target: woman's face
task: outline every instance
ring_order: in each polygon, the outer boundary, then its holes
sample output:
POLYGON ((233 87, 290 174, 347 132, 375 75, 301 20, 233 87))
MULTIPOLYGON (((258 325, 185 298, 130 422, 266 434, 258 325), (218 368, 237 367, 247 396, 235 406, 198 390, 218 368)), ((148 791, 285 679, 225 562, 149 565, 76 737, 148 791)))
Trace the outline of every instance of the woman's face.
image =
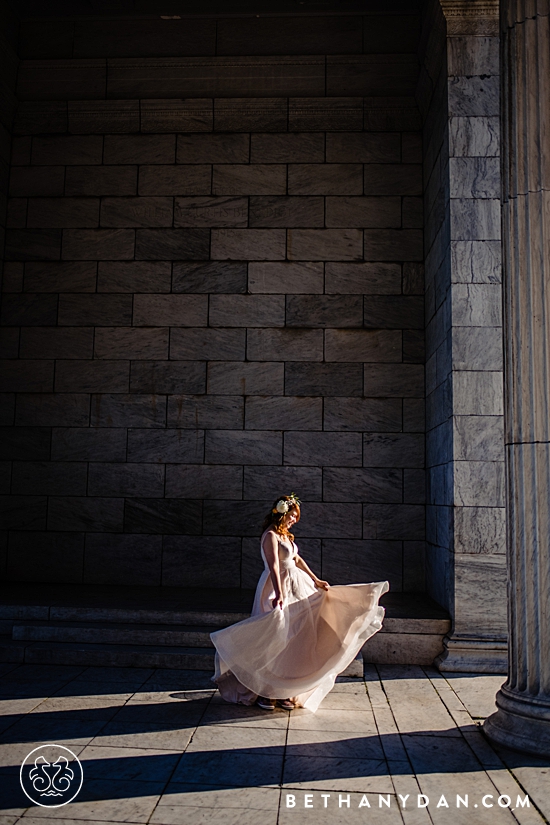
POLYGON ((287 529, 297 522, 297 514, 295 509, 291 509, 286 515, 284 520, 284 524, 287 529))

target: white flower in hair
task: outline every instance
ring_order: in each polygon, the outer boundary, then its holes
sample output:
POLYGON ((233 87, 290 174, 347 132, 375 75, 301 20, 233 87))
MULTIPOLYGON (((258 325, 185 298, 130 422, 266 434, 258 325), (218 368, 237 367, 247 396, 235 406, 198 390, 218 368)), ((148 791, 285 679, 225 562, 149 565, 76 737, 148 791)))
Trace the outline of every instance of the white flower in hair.
POLYGON ((278 513, 282 514, 286 514, 289 510, 289 502, 283 499, 282 499, 277 502, 276 509, 278 513))

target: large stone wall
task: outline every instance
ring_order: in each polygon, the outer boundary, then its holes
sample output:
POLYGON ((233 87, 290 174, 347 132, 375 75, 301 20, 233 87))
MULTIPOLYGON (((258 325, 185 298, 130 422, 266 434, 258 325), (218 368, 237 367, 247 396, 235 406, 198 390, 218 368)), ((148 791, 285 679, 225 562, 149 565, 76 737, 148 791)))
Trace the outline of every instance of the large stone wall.
MULTIPOLYGON (((371 30, 371 53, 355 56, 357 27, 332 19, 339 57, 289 56, 304 46, 301 37, 266 46, 267 55, 282 51, 287 57, 134 58, 92 26, 87 48, 78 45, 78 24, 50 39, 56 48, 72 37, 71 55, 38 53, 44 42, 29 23, 22 34, 23 61, 19 75, 19 107, 13 151, 2 317, 7 346, 3 360, 4 522, 9 531, 5 570, 9 579, 122 584, 253 587, 259 571, 257 539, 265 513, 275 495, 295 489, 305 501, 298 542, 311 564, 334 583, 389 578, 393 590, 424 590, 424 356, 421 140, 419 115, 412 93, 418 72, 413 54, 378 54, 371 30)), ((242 25, 240 40, 217 39, 246 54, 258 54, 257 40, 242 25)), ((400 38, 410 48, 414 17, 393 18, 400 38)), ((326 22, 323 46, 331 49, 326 22)))

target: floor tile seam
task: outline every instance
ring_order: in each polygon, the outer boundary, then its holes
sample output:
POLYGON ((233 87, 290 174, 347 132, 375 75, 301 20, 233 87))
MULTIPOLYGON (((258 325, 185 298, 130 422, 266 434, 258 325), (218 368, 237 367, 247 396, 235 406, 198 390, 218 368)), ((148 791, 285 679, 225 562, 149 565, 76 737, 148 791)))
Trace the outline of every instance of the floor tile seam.
MULTIPOLYGON (((397 720, 385 689, 382 677, 378 668, 376 668, 379 679, 379 688, 380 690, 386 698, 387 706, 393 722, 397 736, 401 745, 402 750, 405 755, 410 768, 411 774, 414 774, 412 763, 408 752, 405 746, 401 732, 398 725, 397 720)), ((379 734, 383 751, 385 752, 383 741, 383 737, 379 734)), ((376 720, 376 714, 373 706, 373 710, 376 720)), ((376 723, 378 727, 378 722, 376 722, 376 723)), ((392 782, 393 784, 393 777, 392 782)))
MULTIPOLYGON (((510 769, 503 765, 503 768, 506 772, 517 785, 529 798, 529 800, 535 810, 540 817, 540 824, 548 823, 548 819, 544 815, 542 811, 537 807, 535 802, 532 800, 527 791, 520 783, 517 778, 510 769)), ((503 794, 506 792, 500 790, 498 784, 492 776, 491 773, 501 769, 496 768, 491 769, 487 769, 487 773, 491 782, 499 794, 503 794)), ((515 810, 510 807, 510 811, 515 820, 521 825, 523 821, 523 817, 520 818, 515 815, 515 810)))
MULTIPOLYGON (((460 734, 464 739, 463 731, 455 718, 451 709, 445 700, 444 696, 438 689, 429 673, 426 673, 426 677, 430 680, 441 702, 444 706, 460 734)), ((457 700, 462 709, 462 710, 456 712, 465 712, 473 725, 475 725, 474 719, 467 708, 458 695, 452 688, 448 680, 442 677, 442 680, 449 689, 449 690, 457 700)))

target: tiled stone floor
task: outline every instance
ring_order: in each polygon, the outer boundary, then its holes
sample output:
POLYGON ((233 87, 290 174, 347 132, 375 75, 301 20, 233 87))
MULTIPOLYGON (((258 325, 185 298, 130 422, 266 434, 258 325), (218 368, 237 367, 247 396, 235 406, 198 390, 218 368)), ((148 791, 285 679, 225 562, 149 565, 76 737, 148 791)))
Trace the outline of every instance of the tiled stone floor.
POLYGON ((367 666, 366 681, 340 681, 315 715, 303 710, 269 712, 225 704, 215 692, 205 672, 123 669, 0 664, 0 825, 48 825, 48 820, 63 820, 65 825, 116 822, 162 825, 318 825, 369 823, 377 825, 509 824, 533 825, 550 819, 550 762, 509 751, 493 749, 480 731, 480 721, 493 710, 495 693, 503 677, 463 674, 444 676, 429 667, 367 666), (50 809, 31 805, 19 787, 20 762, 35 746, 51 742, 69 746, 82 760, 85 781, 78 797, 66 806, 50 809), (427 808, 417 807, 418 793, 430 799, 427 808), (498 807, 500 795, 511 797, 511 807, 498 807), (517 807, 517 798, 530 797, 531 807, 517 807), (468 798, 468 808, 457 806, 457 795, 468 798))

